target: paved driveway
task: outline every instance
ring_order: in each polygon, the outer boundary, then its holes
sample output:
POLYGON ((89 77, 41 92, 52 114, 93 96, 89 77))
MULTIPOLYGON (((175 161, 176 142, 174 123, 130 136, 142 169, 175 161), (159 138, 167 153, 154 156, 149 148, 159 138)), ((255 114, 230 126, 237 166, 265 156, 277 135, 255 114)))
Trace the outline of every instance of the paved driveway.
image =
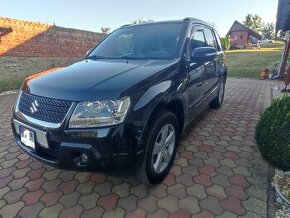
POLYGON ((272 82, 255 80, 235 79, 230 78, 227 85, 225 102, 221 110, 207 110, 189 126, 180 143, 176 160, 170 174, 159 186, 149 187, 139 183, 133 178, 116 178, 96 173, 79 173, 55 169, 32 159, 21 151, 15 144, 10 128, 9 118, 16 96, 14 95, 0 97, 0 213, 4 217, 91 217, 145 217, 191 217, 234 217, 238 216, 257 217, 263 217, 267 216, 268 164, 261 158, 254 140, 255 127, 261 112, 269 99, 269 89, 273 84, 272 82))

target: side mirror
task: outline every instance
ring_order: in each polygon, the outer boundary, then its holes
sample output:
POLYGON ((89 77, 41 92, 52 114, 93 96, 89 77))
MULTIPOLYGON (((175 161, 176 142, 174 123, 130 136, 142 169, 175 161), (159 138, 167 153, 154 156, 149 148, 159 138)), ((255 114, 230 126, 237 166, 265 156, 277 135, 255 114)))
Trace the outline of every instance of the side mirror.
POLYGON ((90 55, 88 54, 93 50, 88 50, 85 55, 86 56, 90 55))
POLYGON ((200 47, 198 48, 192 49, 190 53, 190 59, 193 61, 201 63, 200 62, 212 61, 217 56, 217 52, 215 48, 211 47, 200 47))

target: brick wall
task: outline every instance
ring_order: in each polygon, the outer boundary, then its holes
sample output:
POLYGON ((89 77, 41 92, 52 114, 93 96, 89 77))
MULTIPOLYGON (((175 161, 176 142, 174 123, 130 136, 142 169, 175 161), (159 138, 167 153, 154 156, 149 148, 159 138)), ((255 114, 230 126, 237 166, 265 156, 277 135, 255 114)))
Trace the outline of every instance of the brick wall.
POLYGON ((79 58, 84 57, 86 51, 93 48, 104 36, 103 34, 92 32, 67 28, 35 22, 31 22, 8 18, 0 17, 0 56, 30 57, 58 57, 79 58))

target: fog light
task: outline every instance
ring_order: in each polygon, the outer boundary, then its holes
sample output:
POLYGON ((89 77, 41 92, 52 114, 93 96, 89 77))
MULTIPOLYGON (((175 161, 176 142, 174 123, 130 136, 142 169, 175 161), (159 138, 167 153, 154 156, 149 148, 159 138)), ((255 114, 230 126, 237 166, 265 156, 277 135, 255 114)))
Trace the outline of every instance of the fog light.
POLYGON ((81 162, 82 164, 86 164, 88 161, 88 156, 86 154, 82 153, 80 157, 81 157, 81 162))

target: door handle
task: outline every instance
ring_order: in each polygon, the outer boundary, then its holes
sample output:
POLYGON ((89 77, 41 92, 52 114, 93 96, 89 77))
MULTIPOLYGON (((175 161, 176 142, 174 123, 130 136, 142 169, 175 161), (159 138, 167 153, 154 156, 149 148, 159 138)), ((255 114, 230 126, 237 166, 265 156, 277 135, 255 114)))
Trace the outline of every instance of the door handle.
POLYGON ((202 85, 203 82, 200 82, 202 83, 197 84, 197 87, 203 86, 202 85))

